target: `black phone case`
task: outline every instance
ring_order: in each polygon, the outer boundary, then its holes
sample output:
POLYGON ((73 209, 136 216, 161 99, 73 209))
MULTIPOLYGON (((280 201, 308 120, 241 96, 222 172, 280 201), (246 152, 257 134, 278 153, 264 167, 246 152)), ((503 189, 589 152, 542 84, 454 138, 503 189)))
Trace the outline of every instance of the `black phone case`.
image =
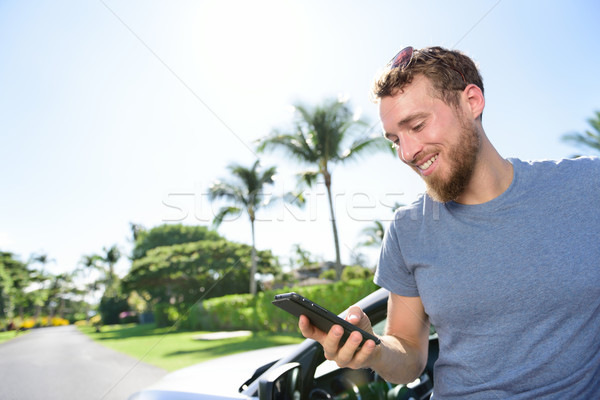
POLYGON ((326 309, 306 298, 294 292, 276 295, 272 303, 276 306, 284 310, 297 317, 301 315, 305 315, 310 319, 311 323, 324 332, 328 332, 334 324, 341 325, 344 329, 344 333, 340 341, 340 347, 347 339, 352 331, 357 331, 361 333, 363 337, 362 345, 366 340, 371 339, 377 344, 381 342, 376 336, 372 335, 357 327, 326 309))

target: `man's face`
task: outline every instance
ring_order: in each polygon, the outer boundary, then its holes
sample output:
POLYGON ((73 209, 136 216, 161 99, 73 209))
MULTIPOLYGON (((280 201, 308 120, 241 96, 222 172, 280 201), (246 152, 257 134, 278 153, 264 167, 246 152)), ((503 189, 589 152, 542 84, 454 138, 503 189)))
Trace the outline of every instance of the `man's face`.
POLYGON ((445 202, 457 199, 469 184, 475 167, 480 146, 479 136, 474 122, 441 100, 432 96, 433 90, 428 79, 418 76, 400 92, 394 95, 382 98, 380 104, 380 116, 387 138, 396 144, 399 157, 422 177, 426 184, 428 194, 437 201, 445 202))

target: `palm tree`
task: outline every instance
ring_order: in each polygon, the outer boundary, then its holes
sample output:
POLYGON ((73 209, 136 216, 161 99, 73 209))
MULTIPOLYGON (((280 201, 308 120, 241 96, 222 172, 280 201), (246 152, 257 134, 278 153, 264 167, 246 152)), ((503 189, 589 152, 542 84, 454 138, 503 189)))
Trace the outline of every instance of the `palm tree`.
POLYGON ((104 255, 93 254, 89 255, 83 255, 79 263, 81 265, 86 269, 98 270, 102 275, 97 283, 103 284, 105 288, 105 292, 108 291, 110 295, 114 295, 114 291, 116 290, 115 285, 117 281, 117 276, 114 270, 117 263, 121 256, 121 252, 116 244, 110 247, 103 247, 104 255))
POLYGON ((251 228, 252 249, 251 254, 250 291, 252 295, 256 295, 256 288, 255 275, 257 271, 257 265, 255 239, 255 228, 256 212, 262 207, 268 204, 264 191, 265 186, 273 184, 273 177, 276 173, 276 167, 271 167, 263 170, 260 167, 259 159, 249 168, 236 164, 231 164, 228 167, 235 180, 233 182, 219 181, 213 183, 209 190, 209 196, 211 200, 220 199, 230 200, 233 204, 221 208, 213 220, 213 226, 219 226, 228 215, 235 214, 245 211, 249 217, 251 228))
POLYGON ((595 131, 587 130, 583 133, 577 132, 570 133, 563 135, 562 140, 566 142, 581 146, 589 147, 599 152, 600 152, 600 111, 596 111, 595 117, 587 119, 587 121, 593 129, 595 131))
POLYGON ((43 305, 46 303, 48 296, 46 289, 46 281, 51 278, 51 275, 46 273, 46 265, 51 262, 55 262, 55 259, 51 259, 47 254, 43 253, 33 254, 30 257, 30 263, 38 263, 41 265, 40 269, 36 273, 34 279, 38 281, 40 285, 40 289, 35 291, 32 295, 35 306, 35 321, 39 320, 42 310, 43 305))
POLYGON ((349 107, 344 102, 328 100, 322 105, 311 108, 298 104, 294 105, 298 115, 293 128, 288 132, 282 132, 275 130, 271 135, 259 140, 258 150, 263 151, 267 149, 282 149, 300 162, 313 167, 299 174, 301 183, 311 187, 315 184, 319 176, 323 178, 327 192, 336 256, 335 266, 337 279, 340 279, 342 270, 339 241, 331 192, 332 176, 331 165, 354 159, 359 155, 369 151, 380 150, 386 150, 394 154, 391 146, 381 135, 371 136, 357 136, 358 128, 366 126, 366 122, 355 118, 349 107))
POLYGON ((97 264, 101 257, 95 254, 90 254, 92 255, 83 255, 79 263, 81 265, 87 269, 97 269, 99 268, 97 264))
MULTIPOLYGON (((361 234, 366 238, 363 242, 358 245, 368 247, 375 247, 379 248, 382 244, 386 228, 385 223, 379 220, 374 220, 371 225, 366 227, 361 230, 361 234)), ((391 210, 393 214, 401 207, 405 205, 400 203, 395 202, 391 210)))
POLYGON ((103 247, 104 255, 101 259, 106 265, 107 269, 108 280, 111 285, 115 281, 116 275, 114 268, 121 256, 121 253, 117 245, 114 245, 110 247, 103 247))
POLYGON ((48 316, 51 320, 56 314, 62 319, 65 306, 65 296, 74 292, 73 281, 73 273, 64 273, 53 276, 49 289, 48 316))
POLYGON ((381 247, 383 241, 383 237, 385 232, 385 228, 383 222, 379 220, 374 220, 370 226, 363 228, 361 232, 365 239, 360 245, 367 247, 381 247))

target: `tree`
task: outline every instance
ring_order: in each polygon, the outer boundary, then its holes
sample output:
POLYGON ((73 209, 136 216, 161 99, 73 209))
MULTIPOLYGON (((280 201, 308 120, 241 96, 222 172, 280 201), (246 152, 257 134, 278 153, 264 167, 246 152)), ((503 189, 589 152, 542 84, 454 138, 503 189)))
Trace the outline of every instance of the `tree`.
POLYGON ((361 233, 365 238, 361 245, 367 247, 381 247, 385 230, 385 228, 382 222, 378 220, 374 220, 371 225, 366 227, 362 229, 361 233))
POLYGON ((584 133, 576 132, 569 133, 562 136, 562 141, 573 144, 580 147, 588 147, 595 150, 595 151, 600 152, 600 111, 595 111, 595 117, 589 118, 587 121, 592 128, 592 130, 586 130, 584 133))
POLYGON ((203 226, 188 226, 180 224, 165 224, 157 226, 149 230, 145 229, 139 225, 131 224, 132 234, 134 238, 134 247, 132 253, 132 259, 135 260, 143 258, 149 250, 162 246, 194 242, 204 240, 218 240, 223 239, 218 233, 203 226))
MULTIPOLYGON (((153 303, 181 304, 185 308, 197 302, 201 297, 216 297, 228 294, 246 293, 248 289, 253 252, 250 246, 221 239, 219 240, 206 240, 169 246, 158 247, 149 251, 145 257, 134 261, 130 271, 123 280, 123 286, 126 292, 136 291, 153 303)), ((278 266, 270 251, 258 251, 255 256, 258 272, 277 274, 278 266)))
POLYGON ((227 166, 235 180, 230 182, 224 181, 217 181, 210 188, 209 193, 211 200, 220 199, 224 199, 229 200, 232 204, 222 207, 214 218, 213 224, 218 227, 228 215, 234 214, 238 214, 242 211, 241 206, 248 215, 251 227, 251 245, 252 249, 249 291, 252 295, 256 295, 256 286, 255 275, 257 271, 255 235, 255 228, 256 212, 262 207, 268 204, 264 190, 267 185, 273 184, 273 177, 276 173, 276 167, 270 167, 264 170, 260 168, 260 163, 257 159, 250 168, 235 164, 227 166))
POLYGON ((76 290, 73 285, 73 273, 61 273, 51 277, 51 281, 48 290, 48 316, 51 318, 57 315, 61 318, 63 318, 65 310, 65 305, 70 296, 76 294, 76 290))
POLYGON ((103 247, 104 255, 101 260, 106 265, 105 271, 107 278, 107 286, 110 290, 114 290, 116 285, 118 284, 118 277, 115 272, 114 268, 121 256, 121 253, 117 245, 114 245, 110 247, 103 247))
MULTIPOLYGON (((102 273, 103 269, 99 263, 102 257, 94 253, 89 255, 83 255, 79 262, 79 266, 76 273, 82 273, 86 275, 91 271, 98 271, 102 273)), ((92 293, 98 292, 100 290, 105 286, 105 281, 103 276, 98 279, 96 279, 86 285, 89 292, 92 293)))
POLYGON ((366 122, 355 118, 349 107, 343 102, 330 100, 319 106, 309 108, 300 104, 296 104, 297 117, 294 122, 293 128, 288 132, 273 131, 271 135, 259 140, 258 147, 259 151, 270 149, 281 149, 300 162, 311 166, 312 168, 299 173, 301 184, 311 187, 316 183, 318 177, 322 177, 327 191, 328 199, 335 249, 335 260, 336 279, 340 280, 342 269, 338 233, 332 197, 332 165, 356 159, 359 155, 369 152, 384 150, 394 154, 391 145, 380 134, 375 137, 360 135, 358 128, 366 126, 366 122))
MULTIPOLYGON (((40 287, 39 289, 31 291, 30 296, 36 308, 35 315, 36 321, 41 315, 43 305, 48 303, 48 291, 46 290, 46 282, 52 278, 52 275, 47 274, 46 267, 50 262, 55 262, 55 259, 50 259, 48 255, 44 253, 37 254, 32 254, 30 258, 30 263, 36 263, 40 264, 40 269, 33 274, 32 281, 39 283, 40 287)), ((48 309, 47 311, 48 315, 50 313, 48 309)))
POLYGON ((295 244, 292 246, 293 254, 290 258, 290 265, 292 268, 297 267, 301 268, 306 267, 311 267, 319 264, 319 260, 313 257, 313 255, 306 249, 302 248, 300 244, 295 244))
POLYGON ((44 274, 46 265, 50 263, 51 262, 55 262, 55 260, 50 258, 47 254, 43 253, 38 253, 40 254, 32 254, 30 258, 30 262, 33 262, 38 263, 41 265, 41 269, 42 275, 44 274))
POLYGON ((29 284, 30 280, 30 273, 26 264, 17 259, 13 253, 0 251, 0 318, 5 317, 10 318, 14 317, 14 312, 16 308, 20 308, 25 305, 26 297, 25 290, 29 284))
POLYGON ((99 310, 104 324, 112 324, 118 322, 118 316, 121 311, 126 311, 127 297, 123 295, 120 285, 120 281, 118 276, 115 271, 115 266, 121 257, 121 252, 117 244, 110 247, 103 247, 103 255, 94 254, 88 255, 84 255, 79 263, 86 269, 91 269, 99 271, 101 275, 91 287, 96 288, 104 286, 104 292, 100 301, 99 310))
MULTIPOLYGON (((375 247, 379 248, 382 244, 386 228, 383 222, 379 220, 374 220, 371 225, 366 227, 361 230, 361 234, 366 238, 360 244, 359 242, 359 246, 370 247, 375 247)), ((396 201, 391 209, 392 213, 395 213, 398 209, 404 205, 397 202, 396 201)))
POLYGON ((103 255, 94 254, 82 256, 79 264, 87 270, 97 270, 101 275, 96 282, 95 287, 104 287, 105 295, 115 292, 118 285, 118 277, 115 271, 115 266, 121 256, 121 252, 116 244, 110 247, 103 247, 103 255))

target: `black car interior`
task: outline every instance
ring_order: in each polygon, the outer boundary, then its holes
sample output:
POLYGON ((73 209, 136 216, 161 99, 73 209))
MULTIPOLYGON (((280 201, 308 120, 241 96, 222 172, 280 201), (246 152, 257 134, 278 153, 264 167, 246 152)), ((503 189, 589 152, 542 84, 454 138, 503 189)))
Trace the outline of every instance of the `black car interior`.
MULTIPOLYGON (((384 380, 375 372, 369 369, 356 370, 345 368, 340 368, 331 361, 327 361, 324 356, 322 347, 316 342, 307 348, 292 360, 299 368, 302 385, 292 392, 279 392, 282 396, 273 396, 274 399, 283 400, 323 400, 327 399, 342 400, 428 400, 433 392, 433 366, 438 357, 439 347, 437 336, 432 328, 430 338, 428 360, 425 369, 418 380, 406 385, 398 385, 389 383, 384 380)), ((376 333, 382 333, 387 315, 387 298, 363 310, 369 317, 376 333)))

